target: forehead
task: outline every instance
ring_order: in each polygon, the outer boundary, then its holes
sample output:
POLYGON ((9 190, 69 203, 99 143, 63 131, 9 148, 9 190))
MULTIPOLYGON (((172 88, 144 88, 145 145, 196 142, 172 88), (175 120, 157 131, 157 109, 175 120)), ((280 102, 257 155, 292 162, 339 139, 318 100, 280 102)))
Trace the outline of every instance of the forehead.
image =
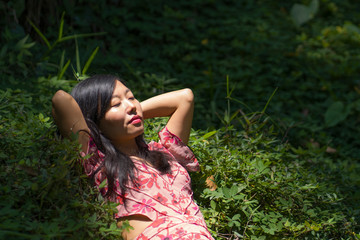
POLYGON ((127 94, 125 93, 130 92, 130 88, 129 90, 124 84, 117 80, 115 84, 115 85, 113 93, 113 97, 115 97, 116 95, 127 94))

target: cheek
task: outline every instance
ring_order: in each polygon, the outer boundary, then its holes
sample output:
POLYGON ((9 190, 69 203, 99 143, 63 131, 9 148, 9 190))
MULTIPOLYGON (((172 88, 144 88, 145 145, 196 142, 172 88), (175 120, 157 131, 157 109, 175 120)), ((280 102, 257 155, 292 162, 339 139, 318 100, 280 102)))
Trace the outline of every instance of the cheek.
POLYGON ((115 109, 111 109, 106 113, 104 118, 105 122, 111 123, 114 122, 119 123, 124 122, 125 116, 124 112, 119 109, 121 108, 113 108, 115 109))
POLYGON ((114 110, 110 110, 105 114, 104 118, 100 121, 100 125, 99 126, 102 131, 107 135, 117 129, 114 128, 116 127, 121 127, 123 126, 125 121, 124 118, 125 118, 124 114, 121 114, 121 111, 117 111, 116 109, 114 110))

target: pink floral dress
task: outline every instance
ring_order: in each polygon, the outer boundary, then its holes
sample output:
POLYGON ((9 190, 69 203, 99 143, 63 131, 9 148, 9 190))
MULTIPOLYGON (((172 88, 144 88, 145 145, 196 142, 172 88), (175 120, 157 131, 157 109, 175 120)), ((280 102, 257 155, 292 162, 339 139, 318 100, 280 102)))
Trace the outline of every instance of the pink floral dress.
MULTIPOLYGON (((159 143, 153 141, 148 144, 149 150, 153 150, 162 151, 168 153, 173 158, 170 162, 172 174, 162 174, 156 169, 138 160, 133 160, 137 170, 134 172, 137 179, 137 187, 129 181, 127 193, 122 196, 118 182, 115 190, 117 194, 116 201, 118 204, 118 212, 115 216, 115 218, 123 217, 135 214, 141 214, 146 216, 153 221, 136 239, 146 240, 198 239, 213 239, 208 230, 206 224, 197 204, 193 201, 191 186, 191 180, 187 171, 199 171, 199 164, 193 153, 177 136, 173 134, 165 127, 159 134, 160 139, 159 143)), ((93 141, 90 139, 88 151, 92 156, 84 162, 85 171, 88 176, 92 176, 103 160, 105 155, 97 149, 93 141)), ((99 186, 107 177, 99 170, 94 176, 96 185, 99 186)), ((99 190, 103 195, 107 192, 107 186, 99 190)))

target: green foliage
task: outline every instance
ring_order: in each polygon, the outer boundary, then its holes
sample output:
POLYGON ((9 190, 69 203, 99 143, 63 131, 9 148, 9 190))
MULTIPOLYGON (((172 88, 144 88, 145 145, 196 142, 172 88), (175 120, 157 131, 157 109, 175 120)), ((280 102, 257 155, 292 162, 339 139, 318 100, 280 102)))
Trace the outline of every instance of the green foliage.
POLYGON ((342 102, 338 101, 330 105, 325 114, 325 125, 329 127, 335 126, 337 124, 346 119, 351 110, 350 107, 352 106, 348 105, 345 110, 345 108, 344 104, 342 102))
MULTIPOLYGON (((343 26, 334 26, 326 27, 316 36, 312 38, 308 38, 305 34, 301 35, 300 40, 302 41, 304 49, 298 49, 298 53, 305 53, 307 57, 311 60, 318 60, 322 61, 326 60, 326 62, 333 65, 338 64, 344 64, 353 61, 358 61, 359 57, 358 54, 360 50, 351 48, 350 46, 355 46, 360 44, 360 28, 350 22, 346 22, 343 26)), ((354 67, 350 65, 345 73, 351 73, 352 67, 354 67)), ((345 74, 341 71, 336 74, 345 74)))
MULTIPOLYGON (((321 239, 352 239, 355 235, 354 230, 357 225, 355 212, 359 211, 357 205, 349 206, 344 206, 345 192, 358 184, 360 179, 353 175, 351 180, 344 178, 343 174, 356 172, 353 167, 348 167, 344 164, 341 172, 336 172, 337 164, 332 163, 325 155, 325 148, 314 154, 314 150, 297 149, 287 143, 281 143, 278 139, 273 125, 266 118, 259 116, 256 121, 248 121, 248 125, 244 130, 236 129, 236 122, 212 132, 198 131, 192 134, 193 145, 202 165, 202 175, 194 175, 193 179, 197 184, 197 199, 203 207, 202 211, 214 235, 219 239, 243 238, 248 239, 296 239, 300 238, 321 239), (204 176, 215 176, 216 189, 205 188, 198 182, 204 182, 204 176), (328 164, 328 168, 332 168, 333 177, 328 175, 328 170, 320 168, 322 164, 328 164), (345 186, 351 181, 354 186, 345 186), (338 188, 348 188, 342 191, 338 188)), ((359 164, 355 168, 359 170, 359 164)))
POLYGON ((37 26, 30 20, 29 21, 30 25, 34 28, 36 32, 41 38, 45 43, 48 48, 48 52, 47 50, 42 58, 44 59, 47 58, 49 54, 55 47, 57 45, 62 42, 70 40, 77 40, 77 38, 88 37, 92 36, 96 36, 105 34, 104 32, 98 33, 74 34, 76 35, 63 36, 64 19, 65 13, 63 13, 61 18, 60 23, 58 37, 51 45, 49 41, 37 26))
MULTIPOLYGON (((78 158, 79 147, 72 141, 59 139, 50 116, 51 96, 60 88, 68 91, 80 80, 93 73, 118 73, 127 80, 134 93, 142 100, 159 93, 188 86, 195 92, 196 102, 194 125, 190 143, 202 166, 202 173, 192 175, 195 200, 199 203, 209 227, 216 239, 360 239, 359 149, 360 84, 358 76, 360 55, 359 3, 347 0, 259 1, 144 1, 140 0, 103 2, 94 0, 86 1, 43 1, 36 4, 19 0, 14 0, 0 4, 1 17, 0 80, 0 159, 1 163, 0 206, 0 238, 17 239, 118 239, 122 230, 116 227, 112 215, 116 210, 114 204, 105 203, 83 174, 78 158), (205 186, 206 179, 212 175, 217 186, 213 192, 205 186)), ((165 123, 164 119, 147 122, 146 136, 150 140, 156 139, 156 133, 165 123)))
POLYGON ((297 26, 300 26, 305 23, 312 19, 318 10, 319 6, 319 0, 312 0, 309 6, 306 6, 302 4, 295 4, 292 6, 290 14, 294 22, 297 26))
POLYGON ((80 161, 78 157, 79 147, 72 142, 59 138, 55 131, 51 118, 41 113, 32 112, 32 95, 19 91, 6 90, 8 91, 0 91, 0 146, 2 150, 0 156, 1 165, 0 210, 1 227, 0 237, 4 239, 83 239, 94 238, 119 239, 122 229, 117 228, 112 216, 116 210, 115 205, 103 202, 97 191, 89 183, 86 176, 83 176, 80 161))
POLYGON ((17 76, 22 77, 28 77, 29 71, 29 65, 31 66, 30 60, 33 55, 31 52, 31 48, 37 43, 33 42, 28 41, 29 36, 27 35, 21 39, 17 41, 15 41, 14 37, 7 28, 2 35, 6 38, 6 44, 3 44, 0 53, 0 68, 2 69, 1 82, 6 81, 16 85, 17 80, 15 79, 17 76), (14 74, 16 71, 16 75, 14 74))
MULTIPOLYGON (((266 237, 286 238, 292 236, 291 238, 300 238, 313 236, 320 240, 337 236, 345 237, 347 230, 353 228, 350 218, 345 215, 341 204, 342 200, 335 186, 324 181, 328 176, 316 174, 306 167, 305 161, 307 156, 305 154, 299 155, 294 152, 288 144, 282 144, 273 137, 258 134, 253 137, 249 137, 243 132, 234 131, 231 138, 228 132, 223 129, 212 138, 197 144, 195 149, 202 160, 203 170, 207 176, 214 175, 218 188, 214 191, 205 188, 200 195, 201 204, 205 207, 202 211, 211 229, 219 238, 224 237, 230 238, 230 236, 243 238, 266 237)), ((313 162, 319 160, 312 158, 313 162)))

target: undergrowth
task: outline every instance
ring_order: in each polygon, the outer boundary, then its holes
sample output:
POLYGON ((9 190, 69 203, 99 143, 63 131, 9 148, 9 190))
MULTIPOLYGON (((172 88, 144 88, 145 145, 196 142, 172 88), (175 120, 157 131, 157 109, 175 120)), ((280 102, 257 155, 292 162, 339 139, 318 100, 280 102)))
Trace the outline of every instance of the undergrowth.
MULTIPOLYGON (((111 10, 106 4, 91 0, 85 11, 81 2, 68 1, 62 6, 56 1, 45 3, 39 7, 54 7, 55 11, 68 10, 66 14, 58 13, 56 20, 48 13, 44 14, 51 24, 58 22, 58 30, 33 20, 23 22, 24 17, 16 18, 29 13, 19 0, 0 4, 0 11, 4 13, 0 57, 0 162, 0 238, 17 239, 119 239, 122 230, 116 227, 113 217, 115 204, 105 203, 83 172, 78 155, 80 148, 74 141, 59 138, 51 116, 51 97, 59 88, 69 91, 80 80, 95 72, 122 73, 137 97, 142 100, 159 93, 182 87, 192 87, 196 97, 195 129, 191 133, 190 144, 201 164, 201 173, 191 173, 196 202, 200 205, 210 230, 216 239, 360 239, 359 148, 358 126, 360 109, 358 69, 360 32, 356 13, 350 10, 354 8, 348 1, 322 0, 300 1, 296 3, 281 1, 271 4, 264 1, 235 1, 155 2, 150 6, 144 1, 114 1, 111 10)), ((156 133, 167 121, 156 119, 147 122, 146 137, 149 141, 157 138, 156 133)))

